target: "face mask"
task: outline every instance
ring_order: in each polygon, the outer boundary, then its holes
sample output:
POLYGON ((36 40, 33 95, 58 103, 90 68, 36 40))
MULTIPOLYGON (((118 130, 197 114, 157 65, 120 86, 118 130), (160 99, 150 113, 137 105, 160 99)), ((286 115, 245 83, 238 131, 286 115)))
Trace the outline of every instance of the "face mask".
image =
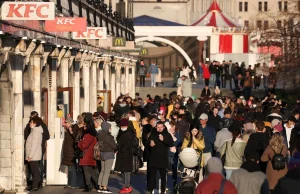
POLYGON ((290 125, 290 128, 294 128, 296 126, 294 125, 290 125))
POLYGON ((126 131, 128 129, 126 128, 121 128, 122 131, 126 131))

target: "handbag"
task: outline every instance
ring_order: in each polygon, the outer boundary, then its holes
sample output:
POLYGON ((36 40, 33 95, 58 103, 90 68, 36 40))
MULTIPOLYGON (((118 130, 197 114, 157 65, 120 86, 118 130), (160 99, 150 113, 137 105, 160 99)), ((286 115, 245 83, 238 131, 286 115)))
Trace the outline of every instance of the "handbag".
POLYGON ((92 142, 93 144, 94 138, 89 145, 84 151, 78 148, 78 145, 75 146, 74 155, 75 159, 82 159, 84 155, 86 150, 89 150, 87 149, 91 146, 92 142))

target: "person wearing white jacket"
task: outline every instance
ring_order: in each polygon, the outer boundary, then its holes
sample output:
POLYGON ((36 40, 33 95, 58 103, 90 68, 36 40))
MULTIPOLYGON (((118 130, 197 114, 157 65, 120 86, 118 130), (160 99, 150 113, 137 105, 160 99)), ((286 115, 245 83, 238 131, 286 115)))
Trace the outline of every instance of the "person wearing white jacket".
POLYGON ((39 163, 42 157, 42 139, 43 129, 40 124, 40 119, 37 117, 32 117, 30 123, 31 132, 27 139, 25 147, 25 152, 26 156, 25 157, 27 161, 28 161, 31 168, 32 174, 33 179, 32 186, 27 189, 30 191, 36 191, 39 189, 40 175, 40 165, 39 163))

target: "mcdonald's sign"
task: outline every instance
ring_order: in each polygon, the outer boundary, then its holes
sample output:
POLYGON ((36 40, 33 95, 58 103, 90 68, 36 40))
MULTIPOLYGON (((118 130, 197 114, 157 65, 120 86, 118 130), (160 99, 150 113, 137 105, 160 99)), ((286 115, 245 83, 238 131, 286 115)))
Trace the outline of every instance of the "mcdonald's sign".
POLYGON ((148 55, 148 49, 144 48, 141 48, 139 55, 148 55))
POLYGON ((114 37, 112 42, 112 46, 115 47, 126 47, 126 39, 122 37, 114 37))

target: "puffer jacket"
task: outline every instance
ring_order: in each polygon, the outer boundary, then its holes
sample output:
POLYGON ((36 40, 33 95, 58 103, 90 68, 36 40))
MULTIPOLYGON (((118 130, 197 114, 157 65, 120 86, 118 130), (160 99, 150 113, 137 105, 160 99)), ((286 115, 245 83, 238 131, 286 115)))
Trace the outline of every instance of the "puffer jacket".
POLYGON ((227 169, 239 169, 241 166, 243 162, 244 151, 246 146, 246 143, 239 138, 236 138, 236 139, 233 145, 231 146, 232 139, 227 140, 222 146, 220 150, 220 154, 222 157, 225 153, 226 155, 226 156, 224 168, 227 169))
POLYGON ((42 156, 42 150, 43 128, 40 126, 32 129, 31 128, 31 132, 28 137, 26 142, 25 149, 26 156, 26 160, 28 160, 28 158, 31 158, 31 161, 37 161, 41 160, 42 156))
POLYGON ((99 131, 97 136, 98 140, 100 143, 101 160, 105 160, 114 159, 114 152, 116 152, 118 148, 116 142, 114 141, 114 137, 110 134, 108 130, 103 129, 99 131))

